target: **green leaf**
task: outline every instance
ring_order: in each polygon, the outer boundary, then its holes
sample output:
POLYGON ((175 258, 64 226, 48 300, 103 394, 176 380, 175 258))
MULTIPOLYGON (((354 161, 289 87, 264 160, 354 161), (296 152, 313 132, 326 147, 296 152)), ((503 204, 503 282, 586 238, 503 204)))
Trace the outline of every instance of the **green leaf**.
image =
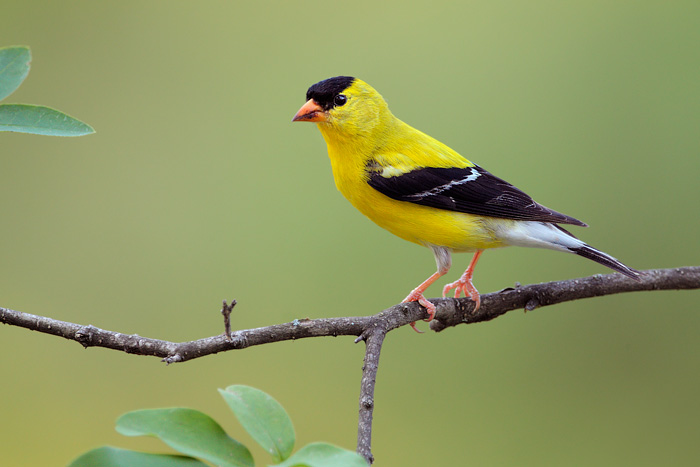
POLYGON ((151 409, 134 411, 123 415, 117 420, 116 429, 119 433, 128 436, 150 435, 158 437, 169 446, 185 454, 203 459, 222 467, 253 467, 254 463, 252 456, 247 448, 226 434, 219 424, 207 415, 196 410, 184 408, 168 408, 166 409, 151 409))
POLYGON ((105 446, 87 452, 73 461, 68 467, 208 467, 208 465, 196 459, 189 457, 176 455, 152 454, 139 452, 105 446))
POLYGON ((28 104, 0 104, 0 131, 10 131, 55 136, 80 136, 94 133, 94 129, 86 124, 57 110, 48 107, 28 104))
POLYGON ((30 49, 25 46, 14 46, 8 47, 0 48, 0 100, 2 100, 15 91, 24 80, 28 74, 31 57, 30 49))
POLYGON ((302 448, 284 462, 276 465, 275 467, 368 467, 368 464, 364 458, 355 452, 351 451, 326 443, 312 443, 302 448))
POLYGON ((276 463, 288 458, 293 449, 295 441, 295 435, 292 422, 285 410, 276 400, 261 390, 252 387, 241 385, 232 385, 223 390, 218 390, 236 416, 241 424, 256 442, 272 455, 276 463))

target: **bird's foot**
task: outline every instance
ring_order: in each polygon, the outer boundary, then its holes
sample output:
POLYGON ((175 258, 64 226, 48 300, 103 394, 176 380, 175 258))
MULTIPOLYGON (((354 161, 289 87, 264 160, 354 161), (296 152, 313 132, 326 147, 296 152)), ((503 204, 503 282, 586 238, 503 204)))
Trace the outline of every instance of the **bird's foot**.
POLYGON ((446 285, 443 289, 443 297, 446 297, 449 292, 453 289, 455 289, 455 298, 459 298, 462 293, 463 293, 465 297, 468 296, 475 302, 475 307, 473 311, 477 311, 480 306, 480 295, 478 291, 472 283, 471 278, 463 276, 460 279, 452 283, 446 285))
MULTIPOLYGON (((401 302, 403 303, 417 301, 425 308, 429 316, 426 320, 425 318, 424 321, 429 322, 433 320, 436 313, 436 306, 426 299, 421 290, 415 289, 401 302)), ((415 321, 410 323, 410 326, 418 333, 424 333, 415 327, 415 321)))

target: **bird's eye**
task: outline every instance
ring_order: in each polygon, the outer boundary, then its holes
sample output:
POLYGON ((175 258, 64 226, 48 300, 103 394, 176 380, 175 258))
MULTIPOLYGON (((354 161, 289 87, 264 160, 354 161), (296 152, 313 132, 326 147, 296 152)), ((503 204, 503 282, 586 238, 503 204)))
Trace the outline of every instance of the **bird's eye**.
POLYGON ((342 106, 347 102, 347 98, 346 96, 342 94, 339 94, 334 97, 334 102, 335 106, 342 106))

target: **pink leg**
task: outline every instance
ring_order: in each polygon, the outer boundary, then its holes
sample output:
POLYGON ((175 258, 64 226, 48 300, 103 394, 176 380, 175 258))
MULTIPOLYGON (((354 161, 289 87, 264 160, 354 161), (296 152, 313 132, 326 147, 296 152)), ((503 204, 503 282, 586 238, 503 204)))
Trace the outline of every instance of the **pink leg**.
POLYGON ((452 283, 446 285, 443 289, 443 298, 450 290, 455 289, 455 297, 460 298, 460 293, 464 293, 465 296, 469 296, 475 303, 474 311, 478 310, 480 306, 480 296, 477 290, 472 283, 472 278, 475 266, 483 250, 477 250, 474 255, 467 269, 460 279, 452 283))
MULTIPOLYGON (((447 271, 438 270, 416 288, 404 299, 402 303, 414 301, 418 301, 427 310, 429 317, 425 321, 430 321, 434 318, 436 311, 436 307, 424 297, 423 292, 440 277, 444 275, 447 271)), ((424 332, 417 329, 414 322, 410 323, 410 325, 416 332, 420 333, 424 332)))

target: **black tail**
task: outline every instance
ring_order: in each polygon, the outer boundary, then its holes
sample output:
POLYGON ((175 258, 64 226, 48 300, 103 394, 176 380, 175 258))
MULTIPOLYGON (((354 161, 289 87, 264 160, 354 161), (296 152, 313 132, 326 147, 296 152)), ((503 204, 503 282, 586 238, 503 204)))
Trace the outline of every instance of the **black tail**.
POLYGON ((607 267, 638 281, 641 274, 640 272, 627 266, 613 257, 607 254, 585 244, 584 246, 575 248, 569 248, 569 250, 576 254, 601 264, 607 267))

